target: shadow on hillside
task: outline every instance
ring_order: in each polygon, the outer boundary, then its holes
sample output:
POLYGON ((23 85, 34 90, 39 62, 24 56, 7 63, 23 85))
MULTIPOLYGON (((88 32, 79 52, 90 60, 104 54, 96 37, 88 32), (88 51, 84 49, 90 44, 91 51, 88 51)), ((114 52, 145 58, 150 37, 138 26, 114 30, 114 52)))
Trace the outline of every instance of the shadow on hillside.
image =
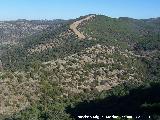
POLYGON ((141 119, 145 119, 147 120, 149 117, 150 115, 152 118, 152 115, 160 115, 160 84, 151 84, 151 86, 146 88, 142 87, 140 87, 136 89, 131 90, 129 94, 125 96, 117 97, 119 96, 114 96, 108 97, 102 100, 98 100, 94 101, 80 103, 73 108, 69 107, 66 110, 73 118, 78 119, 79 114, 80 115, 88 115, 93 116, 98 115, 102 119, 101 117, 104 116, 115 115, 119 116, 128 115, 134 116, 135 119, 137 115, 138 116, 141 115, 141 119))

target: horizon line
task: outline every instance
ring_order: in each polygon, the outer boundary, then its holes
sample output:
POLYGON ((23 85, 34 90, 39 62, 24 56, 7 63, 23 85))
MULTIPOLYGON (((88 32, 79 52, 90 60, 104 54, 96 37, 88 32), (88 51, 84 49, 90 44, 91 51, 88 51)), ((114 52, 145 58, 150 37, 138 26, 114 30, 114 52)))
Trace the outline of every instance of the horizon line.
POLYGON ((86 16, 91 15, 98 15, 96 16, 101 15, 102 15, 107 17, 119 19, 120 18, 128 18, 138 20, 143 20, 147 19, 145 20, 150 19, 155 19, 160 18, 160 16, 155 17, 143 18, 137 18, 125 16, 118 17, 108 16, 104 14, 88 14, 86 15, 81 15, 78 17, 63 19, 65 18, 55 18, 51 19, 43 18, 35 19, 29 18, 31 19, 26 18, 22 18, 12 19, 3 19, 1 20, 0 18, 0 22, 7 21, 18 21, 22 20, 31 21, 35 21, 33 20, 37 21, 35 20, 43 21, 47 21, 62 20, 67 20, 65 21, 75 19, 86 16))

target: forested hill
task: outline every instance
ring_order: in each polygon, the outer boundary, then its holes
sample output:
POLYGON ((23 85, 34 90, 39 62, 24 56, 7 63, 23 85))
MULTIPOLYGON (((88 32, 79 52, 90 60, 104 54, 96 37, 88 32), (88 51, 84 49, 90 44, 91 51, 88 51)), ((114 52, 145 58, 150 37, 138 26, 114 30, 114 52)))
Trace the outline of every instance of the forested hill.
MULTIPOLYGON (((135 89, 143 88, 146 90, 159 82, 160 78, 160 22, 159 18, 145 19, 134 19, 125 17, 115 18, 111 18, 106 16, 90 14, 79 18, 65 21, 64 20, 46 21, 30 21, 24 20, 1 22, 0 25, 1 34, 0 57, 0 119, 5 119, 13 120, 17 119, 24 120, 29 120, 33 119, 37 120, 52 119, 50 120, 59 119, 66 120, 74 118, 72 111, 77 110, 76 105, 87 101, 87 103, 94 102, 94 100, 104 101, 113 96, 122 97, 121 101, 126 98, 132 98, 132 94, 129 93, 135 89)), ((147 104, 145 100, 140 102, 138 109, 142 107, 147 107, 142 113, 152 113, 154 106, 158 107, 160 102, 155 100, 151 101, 147 100, 147 104)), ((158 95, 153 97, 159 100, 160 96, 158 95)), ((157 112, 153 117, 157 116, 157 112)), ((136 95, 134 93, 133 99, 136 95)))
POLYGON ((0 43, 3 44, 17 44, 15 43, 19 41, 18 40, 22 38, 30 35, 35 34, 44 30, 48 28, 48 27, 52 27, 56 29, 57 25, 60 26, 63 22, 64 24, 65 20, 32 20, 18 19, 20 20, 10 21, 0 21, 0 43))

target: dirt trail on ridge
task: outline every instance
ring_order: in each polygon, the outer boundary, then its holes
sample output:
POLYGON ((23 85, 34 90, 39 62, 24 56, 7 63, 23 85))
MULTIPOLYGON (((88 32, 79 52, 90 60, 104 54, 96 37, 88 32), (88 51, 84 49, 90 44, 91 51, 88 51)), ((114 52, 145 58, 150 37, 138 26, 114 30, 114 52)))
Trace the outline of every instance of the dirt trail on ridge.
POLYGON ((95 17, 95 15, 91 15, 87 17, 78 21, 77 21, 70 25, 70 29, 74 31, 73 32, 77 35, 79 39, 85 39, 86 38, 83 34, 82 32, 81 34, 81 32, 77 30, 77 28, 82 22, 90 20, 92 17, 95 17))

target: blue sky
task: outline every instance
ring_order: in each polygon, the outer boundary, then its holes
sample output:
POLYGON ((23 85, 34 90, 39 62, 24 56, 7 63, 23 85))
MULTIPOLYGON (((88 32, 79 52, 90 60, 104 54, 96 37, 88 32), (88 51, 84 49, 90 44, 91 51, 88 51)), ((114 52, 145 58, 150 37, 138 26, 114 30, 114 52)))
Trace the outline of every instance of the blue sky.
POLYGON ((82 15, 91 14, 103 14, 112 17, 122 17, 143 18, 160 17, 160 0, 0 0, 0 20, 6 20, 27 19, 65 19, 76 18, 82 15))

